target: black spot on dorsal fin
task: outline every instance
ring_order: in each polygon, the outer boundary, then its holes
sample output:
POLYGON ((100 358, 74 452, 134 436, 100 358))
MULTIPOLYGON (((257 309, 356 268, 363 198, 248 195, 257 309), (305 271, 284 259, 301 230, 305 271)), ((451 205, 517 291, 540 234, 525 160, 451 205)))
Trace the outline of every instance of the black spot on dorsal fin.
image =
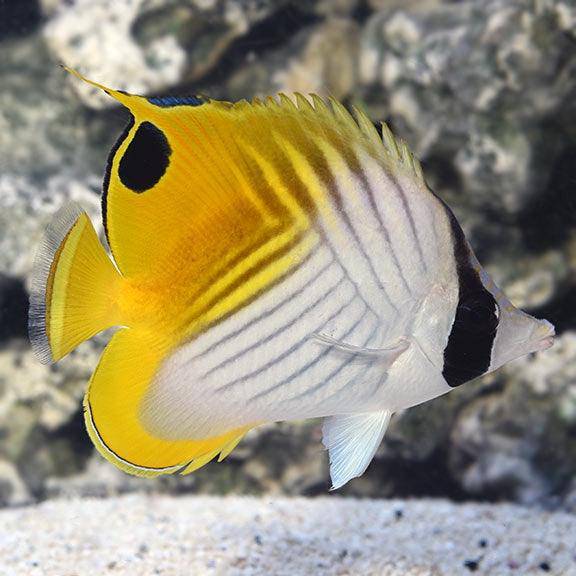
POLYGON ((142 193, 156 185, 165 173, 170 161, 171 149, 164 132, 150 122, 145 121, 140 124, 119 163, 118 172, 120 180, 124 186, 137 193, 142 193))

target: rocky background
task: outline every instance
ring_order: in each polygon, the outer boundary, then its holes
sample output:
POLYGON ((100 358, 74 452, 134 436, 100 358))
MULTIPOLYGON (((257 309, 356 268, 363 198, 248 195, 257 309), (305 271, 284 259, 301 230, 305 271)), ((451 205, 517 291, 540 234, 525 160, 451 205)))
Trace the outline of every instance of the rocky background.
POLYGON ((329 489, 326 458, 321 447, 318 423, 278 425, 260 429, 244 441, 223 464, 213 464, 191 476, 141 480, 124 475, 94 453, 83 426, 80 400, 106 337, 86 344, 55 367, 37 364, 26 340, 27 284, 35 247, 51 214, 70 198, 80 201, 98 222, 100 186, 107 153, 126 122, 125 112, 69 76, 57 65, 60 61, 116 88, 149 94, 202 93, 231 100, 284 91, 327 93, 365 108, 374 120, 386 120, 421 158, 430 185, 455 209, 480 259, 516 304, 555 323, 559 337, 554 348, 537 357, 528 357, 448 395, 396 416, 368 473, 342 490, 342 494, 374 496, 443 496, 454 499, 506 500, 576 510, 576 6, 573 0, 298 0, 0 0, 0 505, 18 504, 64 493, 99 495, 138 490, 174 492, 320 494, 329 489))

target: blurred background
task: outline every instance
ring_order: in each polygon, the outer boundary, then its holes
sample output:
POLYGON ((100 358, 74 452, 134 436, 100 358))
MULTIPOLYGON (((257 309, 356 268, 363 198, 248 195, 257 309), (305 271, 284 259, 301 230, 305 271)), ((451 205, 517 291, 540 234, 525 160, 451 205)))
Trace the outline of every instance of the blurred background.
POLYGON ((50 216, 71 198, 81 203, 97 223, 100 219, 99 196, 107 154, 127 121, 126 112, 65 73, 57 64, 61 62, 108 86, 149 95, 200 93, 229 100, 293 91, 331 94, 346 103, 363 107, 375 121, 386 120, 421 159, 429 185, 455 210, 478 256, 515 304, 556 324, 558 338, 554 348, 535 357, 526 357, 485 378, 395 417, 369 471, 337 494, 377 497, 443 496, 454 500, 506 500, 576 511, 576 6, 573 0, 298 0, 0 0, 0 505, 15 505, 64 494, 105 495, 134 491, 323 495, 329 489, 327 459, 321 447, 319 422, 285 424, 261 428, 244 440, 224 463, 211 465, 190 476, 142 480, 121 473, 95 453, 84 429, 80 400, 107 336, 85 344, 56 366, 41 366, 33 357, 26 336, 28 282, 35 249, 50 216))

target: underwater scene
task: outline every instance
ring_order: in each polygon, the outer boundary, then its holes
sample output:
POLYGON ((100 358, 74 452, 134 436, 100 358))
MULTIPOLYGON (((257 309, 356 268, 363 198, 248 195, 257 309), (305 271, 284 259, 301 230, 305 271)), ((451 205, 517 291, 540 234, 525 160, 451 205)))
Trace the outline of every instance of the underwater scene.
POLYGON ((576 2, 561 0, 0 0, 0 575, 382 575, 391 576, 576 574, 576 2))

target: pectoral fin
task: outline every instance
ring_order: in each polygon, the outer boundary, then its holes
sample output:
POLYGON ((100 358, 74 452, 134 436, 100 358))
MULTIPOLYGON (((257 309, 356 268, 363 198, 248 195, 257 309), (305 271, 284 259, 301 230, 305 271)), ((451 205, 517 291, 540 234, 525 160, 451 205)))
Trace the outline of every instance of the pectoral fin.
POLYGON ((330 473, 332 481, 332 490, 340 488, 350 480, 363 474, 371 461, 383 437, 389 423, 392 413, 387 411, 359 414, 333 416, 325 419, 322 430, 323 434, 323 443, 329 452, 330 468, 330 473))
POLYGON ((387 346, 380 348, 369 348, 352 345, 332 338, 324 334, 317 333, 313 336, 318 342, 342 352, 358 355, 369 356, 378 356, 384 368, 389 368, 396 360, 399 356, 409 348, 411 342, 406 338, 400 338, 396 341, 391 343, 387 346))

